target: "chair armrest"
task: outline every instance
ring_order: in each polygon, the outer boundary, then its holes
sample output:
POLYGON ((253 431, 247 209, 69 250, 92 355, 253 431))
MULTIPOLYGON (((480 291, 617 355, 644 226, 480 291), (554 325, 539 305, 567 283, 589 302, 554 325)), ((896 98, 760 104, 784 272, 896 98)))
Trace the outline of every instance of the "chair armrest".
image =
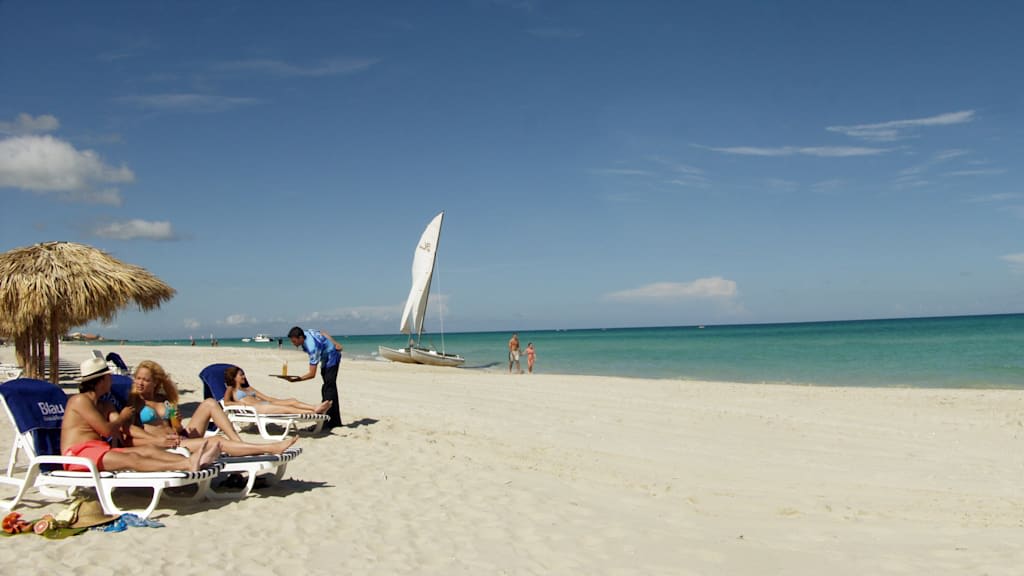
POLYGON ((234 414, 246 416, 256 417, 258 413, 255 408, 238 404, 222 405, 224 412, 229 415, 234 414))
POLYGON ((30 466, 38 466, 44 464, 57 464, 62 465, 71 464, 84 467, 97 478, 99 477, 99 471, 94 462, 84 457, 66 456, 53 456, 45 455, 33 458, 30 466))

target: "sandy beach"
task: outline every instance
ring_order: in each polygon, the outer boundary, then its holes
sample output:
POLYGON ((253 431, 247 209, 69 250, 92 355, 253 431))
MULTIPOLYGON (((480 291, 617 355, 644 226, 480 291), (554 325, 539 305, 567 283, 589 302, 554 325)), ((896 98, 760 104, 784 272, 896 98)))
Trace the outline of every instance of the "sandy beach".
MULTIPOLYGON (((339 379, 345 426, 324 437, 303 436, 304 454, 289 467, 285 482, 242 500, 181 505, 166 497, 153 517, 167 524, 163 529, 132 528, 121 534, 90 533, 58 542, 31 536, 0 540, 0 560, 7 574, 66 569, 80 575, 142 570, 182 575, 227 571, 260 574, 808 574, 1020 574, 1024 559, 1024 391, 804 387, 545 375, 521 375, 345 360, 339 379)), ((287 358, 292 374, 302 369, 306 356, 294 350, 105 346, 133 364, 147 358, 161 362, 178 382, 186 404, 203 398, 197 372, 212 362, 237 362, 261 391, 311 401, 319 399, 319 379, 294 385, 267 376, 281 370, 277 358, 287 358)), ((62 507, 35 494, 19 511, 31 518, 62 507)), ((64 346, 61 357, 78 362, 88 357, 92 346, 64 346)), ((12 430, 6 418, 0 424, 2 455, 10 453, 12 430)), ((0 360, 11 362, 13 349, 0 348, 0 360)))

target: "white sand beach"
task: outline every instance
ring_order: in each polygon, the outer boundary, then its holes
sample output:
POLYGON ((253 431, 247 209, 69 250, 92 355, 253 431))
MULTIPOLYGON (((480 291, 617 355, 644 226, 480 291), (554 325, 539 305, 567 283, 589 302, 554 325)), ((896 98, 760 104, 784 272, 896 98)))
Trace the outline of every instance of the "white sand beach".
MULTIPOLYGON (((344 427, 325 437, 303 437, 304 454, 289 467, 286 481, 243 500, 180 506, 166 497, 153 517, 167 524, 163 529, 132 528, 118 535, 92 532, 57 542, 33 536, 0 539, 0 563, 7 574, 59 571, 80 575, 142 572, 180 575, 225 572, 261 574, 645 574, 712 575, 1021 574, 1024 555, 1024 392, 804 387, 544 375, 521 375, 345 360, 339 379, 344 427)), ((179 384, 187 404, 203 398, 197 373, 210 362, 237 362, 261 391, 313 401, 319 399, 319 379, 294 385, 267 376, 280 371, 279 357, 287 356, 293 374, 302 368, 306 356, 295 351, 194 347, 103 346, 134 364, 149 357, 163 364, 179 384)), ((32 518, 62 506, 34 495, 19 511, 32 518)), ((69 345, 61 355, 76 362, 88 357, 92 347, 69 345)), ((6 418, 0 425, 2 455, 10 453, 12 432, 6 418)), ((0 360, 11 362, 14 350, 4 347, 0 360)))

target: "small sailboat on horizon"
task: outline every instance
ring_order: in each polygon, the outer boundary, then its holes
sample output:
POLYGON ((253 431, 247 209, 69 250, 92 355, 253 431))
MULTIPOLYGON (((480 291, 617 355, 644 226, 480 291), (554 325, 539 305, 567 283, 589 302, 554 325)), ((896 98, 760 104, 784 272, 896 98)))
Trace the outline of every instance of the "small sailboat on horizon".
POLYGON ((437 250, 444 214, 443 210, 426 227, 415 250, 412 268, 412 285, 403 311, 400 332, 409 336, 409 345, 404 348, 393 349, 382 345, 377 348, 380 356, 392 361, 408 363, 418 363, 442 366, 457 367, 466 362, 464 358, 456 354, 449 354, 444 350, 443 327, 443 313, 441 325, 442 350, 438 351, 421 344, 430 289, 436 263, 437 250))

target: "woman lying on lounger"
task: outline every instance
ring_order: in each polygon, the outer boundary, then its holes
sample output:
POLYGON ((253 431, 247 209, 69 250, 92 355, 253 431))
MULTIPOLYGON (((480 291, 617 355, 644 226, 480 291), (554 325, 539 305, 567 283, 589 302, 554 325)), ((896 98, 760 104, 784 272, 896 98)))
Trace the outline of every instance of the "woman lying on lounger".
POLYGON ((224 405, 242 405, 251 407, 261 414, 324 414, 332 405, 332 401, 324 401, 318 406, 307 404, 292 398, 288 399, 282 399, 271 397, 257 390, 248 383, 244 371, 236 366, 231 366, 224 371, 226 390, 224 397, 224 405))
POLYGON ((131 430, 132 441, 137 445, 155 445, 167 448, 182 446, 191 451, 200 448, 208 425, 212 420, 226 437, 220 441, 222 451, 231 456, 244 456, 268 453, 279 454, 294 444, 298 438, 293 438, 271 443, 257 444, 243 441, 216 400, 206 399, 199 405, 186 425, 181 423, 177 409, 179 396, 175 385, 162 367, 155 362, 147 360, 139 363, 135 370, 131 401, 135 409, 135 417, 131 430))

